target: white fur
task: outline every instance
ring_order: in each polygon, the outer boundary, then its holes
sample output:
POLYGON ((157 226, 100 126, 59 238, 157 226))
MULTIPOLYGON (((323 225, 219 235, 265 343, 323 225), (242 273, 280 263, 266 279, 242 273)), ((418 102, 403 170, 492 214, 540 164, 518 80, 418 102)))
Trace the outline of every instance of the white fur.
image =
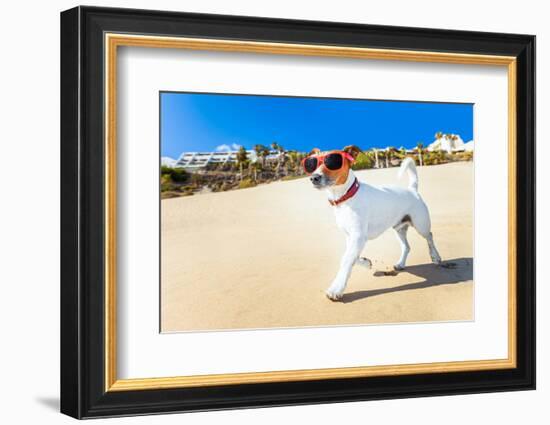
MULTIPOLYGON (((411 225, 427 240, 431 258, 434 263, 440 263, 441 259, 434 244, 431 232, 431 223, 428 209, 418 192, 418 177, 413 159, 407 158, 402 162, 399 172, 400 176, 406 171, 409 177, 409 189, 392 186, 374 186, 361 182, 358 192, 351 198, 341 204, 333 207, 337 224, 346 234, 346 248, 342 257, 339 270, 331 285, 325 292, 332 301, 341 299, 351 272, 353 265, 357 263, 369 267, 371 263, 367 258, 360 258, 360 254, 368 240, 374 239, 390 228, 394 229, 401 245, 401 255, 394 267, 398 271, 404 268, 410 248, 406 238, 407 228, 411 225), (407 215, 410 219, 410 223, 402 221, 407 215)), ((329 186, 325 189, 329 199, 334 200, 344 195, 353 183, 356 177, 350 168, 345 184, 329 186)), ((322 174, 322 166, 314 174, 322 174)))

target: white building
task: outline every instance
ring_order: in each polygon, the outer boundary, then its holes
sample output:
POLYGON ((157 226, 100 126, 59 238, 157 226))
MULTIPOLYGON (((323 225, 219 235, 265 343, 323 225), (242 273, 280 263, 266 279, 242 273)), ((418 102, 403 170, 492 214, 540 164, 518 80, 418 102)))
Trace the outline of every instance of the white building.
POLYGON ((456 152, 460 152, 465 150, 464 142, 460 136, 455 134, 444 134, 438 137, 439 133, 436 137, 435 141, 430 144, 427 148, 428 151, 438 151, 440 150, 445 151, 448 153, 456 152))
MULTIPOLYGON (((233 151, 196 152, 183 152, 180 156, 175 164, 176 167, 191 169, 197 169, 206 167, 209 164, 216 164, 237 163, 237 155, 238 151, 233 151)), ((247 158, 252 162, 258 161, 258 156, 254 150, 247 150, 247 158)), ((267 161, 279 158, 280 152, 272 150, 266 157, 267 161)))

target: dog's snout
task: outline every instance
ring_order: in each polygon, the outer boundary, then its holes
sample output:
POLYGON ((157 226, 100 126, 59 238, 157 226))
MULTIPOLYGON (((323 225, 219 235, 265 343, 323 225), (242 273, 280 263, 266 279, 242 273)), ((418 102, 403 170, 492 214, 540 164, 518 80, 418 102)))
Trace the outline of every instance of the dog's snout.
POLYGON ((322 176, 318 174, 314 175, 313 174, 310 178, 310 181, 314 184, 319 184, 321 181, 322 176))

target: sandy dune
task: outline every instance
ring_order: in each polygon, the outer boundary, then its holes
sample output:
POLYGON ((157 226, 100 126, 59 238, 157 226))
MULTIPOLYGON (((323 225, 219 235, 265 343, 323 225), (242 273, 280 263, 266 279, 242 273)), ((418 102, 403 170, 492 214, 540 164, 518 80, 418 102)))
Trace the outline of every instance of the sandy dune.
MULTIPOLYGON (((408 231, 411 250, 406 270, 394 276, 383 275, 398 260, 400 249, 393 231, 388 231, 376 240, 368 242, 362 254, 373 261, 373 270, 355 267, 341 303, 330 302, 323 293, 336 273, 345 238, 336 227, 332 211, 323 193, 313 189, 307 179, 273 183, 249 189, 162 200, 161 214, 161 331, 179 331, 357 324, 460 320, 473 320, 473 231, 473 163, 453 163, 419 168, 420 192, 430 208, 435 242, 444 260, 452 264, 448 269, 431 265, 426 242, 413 230, 408 231)), ((374 184, 397 184, 397 168, 357 172, 359 179, 374 184)), ((406 185, 405 177, 399 184, 406 185)))

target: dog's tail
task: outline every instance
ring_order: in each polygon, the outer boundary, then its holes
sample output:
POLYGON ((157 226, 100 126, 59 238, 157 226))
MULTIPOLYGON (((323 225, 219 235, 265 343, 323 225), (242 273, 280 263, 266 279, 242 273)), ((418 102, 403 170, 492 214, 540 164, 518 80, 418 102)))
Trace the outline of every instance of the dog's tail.
POLYGON ((418 176, 415 163, 413 159, 407 156, 402 162, 399 170, 399 174, 398 176, 400 180, 406 170, 409 178, 409 189, 413 190, 414 192, 418 192, 418 176))

